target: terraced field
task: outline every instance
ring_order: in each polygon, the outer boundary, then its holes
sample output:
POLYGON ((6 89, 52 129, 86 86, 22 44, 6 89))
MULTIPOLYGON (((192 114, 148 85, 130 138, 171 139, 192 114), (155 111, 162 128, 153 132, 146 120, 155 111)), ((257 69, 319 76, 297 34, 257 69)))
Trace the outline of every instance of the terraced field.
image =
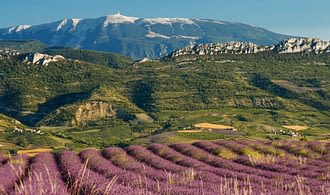
POLYGON ((125 148, 111 147, 102 150, 86 149, 78 153, 69 150, 56 153, 41 153, 31 158, 21 153, 12 157, 0 156, 0 194, 312 194, 325 195, 330 194, 330 143, 318 141, 279 141, 241 140, 231 141, 225 140, 215 142, 197 142, 192 144, 178 143, 169 145, 153 144, 146 147, 134 145, 125 148))

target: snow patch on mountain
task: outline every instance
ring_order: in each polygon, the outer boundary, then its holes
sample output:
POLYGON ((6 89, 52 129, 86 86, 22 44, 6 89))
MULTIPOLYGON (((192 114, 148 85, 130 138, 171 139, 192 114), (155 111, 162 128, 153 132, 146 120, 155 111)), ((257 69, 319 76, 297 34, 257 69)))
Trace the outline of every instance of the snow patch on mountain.
POLYGON ((193 20, 185 18, 147 18, 142 20, 146 23, 152 24, 150 25, 159 24, 164 24, 171 25, 173 23, 191 24, 194 24, 193 20))
POLYGON ((81 20, 81 19, 74 18, 73 20, 72 18, 72 24, 73 28, 77 28, 76 27, 81 20))
POLYGON ((9 34, 13 32, 19 32, 23 30, 25 30, 31 27, 31 25, 20 25, 12 27, 11 27, 8 31, 9 34))
POLYGON ((149 31, 149 33, 145 36, 148 38, 159 38, 166 39, 170 39, 171 37, 164 35, 162 35, 162 34, 151 31, 149 31))
POLYGON ((109 26, 107 25, 112 24, 129 23, 135 23, 136 19, 137 20, 139 19, 135 17, 125 16, 120 14, 120 13, 116 13, 118 14, 106 16, 106 18, 103 24, 104 27, 109 26))
POLYGON ((60 22, 60 23, 57 27, 56 31, 58 31, 64 27, 68 22, 68 19, 64 19, 64 20, 60 22))
POLYGON ((225 23, 217 20, 213 20, 215 21, 211 21, 214 23, 224 25, 222 24, 227 24, 225 23))
POLYGON ((217 24, 221 24, 222 25, 226 24, 226 23, 219 20, 214 20, 200 19, 196 19, 197 21, 204 22, 211 22, 217 24))
POLYGON ((177 35, 179 36, 174 36, 174 38, 184 39, 188 39, 197 40, 201 38, 197 36, 191 36, 181 35, 177 35))
POLYGON ((82 19, 65 19, 61 21, 58 25, 56 29, 56 31, 58 31, 66 27, 68 28, 72 28, 69 30, 75 30, 76 28, 76 27, 81 20, 82 19))

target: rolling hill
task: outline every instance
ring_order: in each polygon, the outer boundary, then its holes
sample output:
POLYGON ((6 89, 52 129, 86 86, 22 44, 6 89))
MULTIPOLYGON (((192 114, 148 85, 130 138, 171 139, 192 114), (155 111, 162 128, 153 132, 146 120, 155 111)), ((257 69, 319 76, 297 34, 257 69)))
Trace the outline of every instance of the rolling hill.
MULTIPOLYGON (((299 134, 325 140, 329 130, 330 90, 330 57, 328 43, 310 39, 290 39, 273 46, 259 46, 248 43, 231 42, 220 46, 216 44, 202 45, 181 49, 162 59, 136 61, 119 55, 93 51, 84 51, 66 48, 50 48, 43 50, 51 55, 32 53, 10 55, 6 52, 1 55, 0 66, 0 110, 2 114, 15 119, 30 127, 44 130, 44 135, 12 134, 13 126, 7 127, 5 133, 1 135, 5 140, 12 140, 11 143, 20 143, 24 140, 24 145, 32 146, 36 143, 56 148, 67 147, 73 148, 90 146, 103 147, 113 144, 126 144, 132 142, 139 142, 139 138, 168 131, 174 131, 189 127, 195 124, 206 122, 233 126, 245 136, 258 136, 274 139, 278 137, 271 131, 292 126, 304 126, 306 130, 302 130, 299 134), (263 51, 255 52, 254 48, 267 47, 263 51), (234 47, 237 43, 241 47, 234 47), (291 48, 295 48, 294 53, 291 48)), ((187 141, 197 138, 213 139, 220 136, 213 132, 203 132, 199 135, 176 133, 171 139, 183 139, 187 141)))

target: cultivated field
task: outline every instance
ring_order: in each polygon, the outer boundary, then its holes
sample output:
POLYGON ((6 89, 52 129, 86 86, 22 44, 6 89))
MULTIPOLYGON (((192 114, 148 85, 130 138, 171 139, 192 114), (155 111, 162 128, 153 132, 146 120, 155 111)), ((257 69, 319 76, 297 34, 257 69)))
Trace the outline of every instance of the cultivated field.
POLYGON ((234 127, 223 125, 218 124, 204 123, 197 123, 199 124, 195 124, 194 126, 199 128, 208 129, 218 129, 220 130, 233 128, 234 127))
POLYGON ((224 140, 215 142, 197 142, 192 144, 180 143, 168 145, 152 144, 146 147, 134 145, 123 148, 111 147, 100 151, 92 149, 85 149, 78 154, 71 151, 63 151, 59 153, 41 153, 33 157, 22 154, 9 158, 0 156, 0 194, 146 194, 266 194, 309 194, 326 195, 330 194, 330 143, 318 141, 274 141, 241 140, 231 141, 224 140))
POLYGON ((24 154, 32 157, 40 153, 50 152, 54 151, 52 149, 48 148, 34 148, 36 149, 22 150, 17 151, 18 154, 24 154))
POLYGON ((291 126, 282 126, 288 129, 297 130, 295 131, 300 131, 308 129, 308 126, 293 125, 289 125, 291 126))

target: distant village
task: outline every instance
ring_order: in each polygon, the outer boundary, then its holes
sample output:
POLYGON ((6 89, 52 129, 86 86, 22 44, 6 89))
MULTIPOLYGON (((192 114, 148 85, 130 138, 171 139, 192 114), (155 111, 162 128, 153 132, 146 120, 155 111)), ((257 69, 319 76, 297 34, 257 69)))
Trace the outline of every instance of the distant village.
POLYGON ((24 129, 17 127, 15 127, 12 132, 16 132, 20 133, 27 132, 36 134, 43 135, 44 134, 41 130, 26 128, 28 129, 24 129))

